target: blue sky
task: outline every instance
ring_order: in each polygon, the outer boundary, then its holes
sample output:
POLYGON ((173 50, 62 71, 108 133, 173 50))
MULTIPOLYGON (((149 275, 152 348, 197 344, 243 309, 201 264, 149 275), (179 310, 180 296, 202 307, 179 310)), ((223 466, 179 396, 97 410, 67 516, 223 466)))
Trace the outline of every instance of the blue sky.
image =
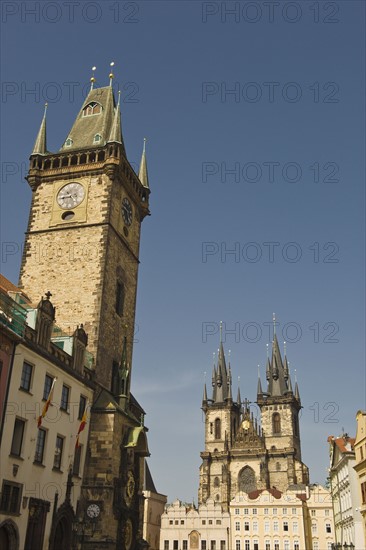
POLYGON ((148 138, 148 161, 151 190, 151 216, 143 222, 132 390, 147 412, 146 423, 149 427, 150 467, 158 490, 172 499, 197 500, 199 453, 203 449, 204 426, 200 409, 205 372, 209 383, 213 356, 219 344, 218 325, 222 319, 225 351, 230 349, 235 393, 240 375, 241 395, 255 402, 258 363, 263 377, 272 311, 276 312, 278 340, 286 339, 290 367, 296 370, 303 406, 301 424, 303 459, 309 467, 312 481, 324 482, 328 461, 327 436, 345 431, 354 434, 356 410, 365 407, 364 159, 365 137, 364 95, 365 89, 364 57, 365 10, 363 2, 280 2, 270 7, 267 2, 122 2, 105 0, 101 2, 80 2, 73 7, 52 2, 2 2, 2 226, 2 272, 16 283, 20 264, 20 249, 27 222, 31 193, 23 177, 45 104, 48 100, 48 149, 57 150, 64 141, 82 102, 94 64, 98 86, 107 85, 110 60, 115 62, 115 86, 122 91, 122 124, 129 161, 138 165, 144 135, 148 138))

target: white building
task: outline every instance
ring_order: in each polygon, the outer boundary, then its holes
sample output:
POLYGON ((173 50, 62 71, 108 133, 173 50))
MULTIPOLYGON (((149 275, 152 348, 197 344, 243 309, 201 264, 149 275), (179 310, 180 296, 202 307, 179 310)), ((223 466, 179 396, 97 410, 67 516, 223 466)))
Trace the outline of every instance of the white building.
POLYGON ((336 542, 341 545, 354 545, 355 550, 365 550, 366 545, 363 531, 362 518, 360 511, 361 506, 358 481, 358 477, 354 469, 355 463, 355 456, 354 447, 355 439, 345 434, 339 437, 329 436, 328 440, 330 447, 330 479, 332 499, 333 499, 336 542))

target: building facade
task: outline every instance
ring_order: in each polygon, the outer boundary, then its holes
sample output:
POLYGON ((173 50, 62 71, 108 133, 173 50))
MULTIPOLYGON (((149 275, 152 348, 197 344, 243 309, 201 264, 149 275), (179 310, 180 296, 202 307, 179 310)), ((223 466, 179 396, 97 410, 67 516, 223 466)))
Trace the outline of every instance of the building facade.
POLYGON ((228 550, 230 547, 230 516, 228 511, 223 512, 221 505, 217 503, 210 497, 205 503, 200 505, 196 508, 193 504, 187 504, 177 500, 167 507, 165 512, 162 516, 160 543, 160 550, 228 550))
POLYGON ((207 389, 205 385, 202 407, 205 415, 205 450, 201 453, 202 463, 200 470, 199 503, 204 503, 210 496, 227 510, 233 497, 240 491, 248 493, 258 489, 268 489, 274 487, 283 492, 293 485, 305 485, 309 482, 308 469, 302 461, 298 415, 301 407, 298 385, 293 389, 286 356, 283 361, 276 336, 272 346, 272 358, 268 360, 266 372, 267 388, 264 392, 259 378, 258 382, 257 401, 260 411, 260 421, 254 418, 249 401, 241 401, 240 390, 235 401, 232 395, 232 379, 230 366, 227 367, 222 342, 220 346, 217 364, 213 367, 212 380, 212 397, 208 398, 207 389))
POLYGON ((208 397, 208 387, 204 386, 202 406, 205 416, 205 450, 201 453, 202 463, 200 469, 198 508, 176 501, 168 507, 162 517, 162 526, 160 538, 160 550, 290 550, 331 550, 335 540, 332 503, 330 492, 321 486, 309 484, 309 472, 301 457, 299 414, 301 403, 298 384, 293 388, 286 356, 282 359, 276 335, 274 336, 271 359, 267 361, 266 373, 267 385, 264 392, 259 377, 257 391, 258 418, 254 416, 253 405, 246 398, 243 402, 239 390, 235 401, 232 395, 232 379, 231 366, 226 364, 224 349, 221 342, 217 360, 212 372, 212 396, 208 397))
POLYGON ((46 110, 32 151, 27 179, 33 193, 18 287, 36 303, 48 288, 52 290, 54 304, 57 308, 57 322, 63 332, 72 335, 81 322, 88 337, 88 348, 94 359, 93 365, 95 388, 90 414, 90 426, 84 472, 76 513, 79 526, 75 526, 81 547, 89 550, 116 549, 134 550, 146 546, 143 536, 143 519, 144 503, 143 490, 145 457, 149 455, 143 409, 130 392, 141 222, 149 213, 149 189, 145 150, 142 156, 139 175, 135 173, 127 159, 121 129, 120 99, 116 102, 112 87, 114 76, 111 72, 109 86, 95 88, 95 78, 91 78, 91 88, 61 148, 55 152, 48 151, 46 140, 46 110), (82 525, 93 519, 93 533, 84 532, 82 525))
POLYGON ((355 455, 355 463, 354 468, 358 476, 359 488, 359 495, 361 504, 360 509, 363 525, 365 544, 366 548, 366 411, 358 411, 356 417, 357 424, 356 437, 354 445, 355 455))
POLYGON ((334 509, 334 515, 336 542, 341 545, 353 545, 356 550, 363 550, 365 547, 365 541, 362 522, 362 518, 360 510, 361 504, 359 489, 358 477, 354 469, 355 463, 355 454, 354 447, 355 439, 344 434, 339 437, 329 436, 328 440, 330 452, 330 467, 329 474, 331 491, 334 509))
MULTIPOLYGON (((16 300, 2 295, 2 303, 6 303, 10 314, 10 300, 14 309, 7 319, 13 323, 21 308, 27 316, 21 338, 16 345, 8 389, 0 452, 1 463, 0 482, 0 547, 11 550, 40 548, 38 550, 70 548, 74 545, 72 526, 81 492, 81 484, 86 455, 89 426, 88 420, 77 441, 77 435, 84 416, 88 416, 88 404, 92 402, 95 387, 92 356, 87 352, 87 336, 82 327, 77 328, 72 336, 64 335, 54 323, 55 309, 50 299, 50 292, 35 308, 22 300, 21 293, 12 293, 16 300)), ((5 332, 10 326, 1 326, 5 332)))
POLYGON ((143 537, 147 542, 150 550, 159 550, 161 523, 161 517, 165 510, 165 506, 167 502, 167 497, 157 492, 147 462, 145 464, 145 481, 143 494, 145 499, 144 506, 144 514, 143 537))

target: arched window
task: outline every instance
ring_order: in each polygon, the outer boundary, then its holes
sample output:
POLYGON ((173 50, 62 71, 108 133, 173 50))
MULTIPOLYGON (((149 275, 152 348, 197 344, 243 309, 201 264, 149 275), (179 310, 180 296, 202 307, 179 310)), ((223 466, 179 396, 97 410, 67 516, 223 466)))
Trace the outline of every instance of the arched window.
POLYGON ((84 109, 83 108, 82 116, 90 116, 98 114, 100 114, 102 110, 102 106, 98 103, 94 102, 92 102, 87 105, 86 105, 84 109))
POLYGON ((249 493, 257 489, 256 484, 255 473, 253 469, 249 466, 245 466, 240 472, 238 478, 238 490, 244 492, 249 493))
POLYGON ((100 143, 102 139, 101 133, 100 135, 99 133, 95 135, 94 138, 94 143, 100 143))
POLYGON ((272 419, 272 424, 273 434, 280 434, 281 432, 281 419, 280 414, 276 412, 276 413, 273 414, 272 419))
POLYGON ((73 143, 73 140, 71 138, 67 138, 66 142, 65 143, 65 147, 71 147, 73 143))
POLYGON ((218 418, 216 418, 215 421, 215 439, 221 439, 221 420, 218 418))
POLYGON ((220 486, 220 482, 219 477, 215 477, 214 480, 214 487, 218 487, 220 486))

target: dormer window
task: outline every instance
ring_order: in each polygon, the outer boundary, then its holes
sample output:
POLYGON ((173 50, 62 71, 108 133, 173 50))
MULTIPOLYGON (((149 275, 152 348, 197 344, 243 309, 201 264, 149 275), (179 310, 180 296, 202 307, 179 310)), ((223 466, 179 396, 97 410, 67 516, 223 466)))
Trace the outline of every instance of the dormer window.
POLYGON ((102 139, 102 136, 100 134, 96 134, 94 137, 94 143, 100 143, 102 139))
POLYGON ((90 116, 98 114, 100 114, 102 110, 102 106, 98 103, 94 102, 91 102, 83 109, 82 116, 90 116))
POLYGON ((71 138, 67 138, 66 142, 65 143, 65 147, 71 147, 73 143, 73 140, 71 138))

